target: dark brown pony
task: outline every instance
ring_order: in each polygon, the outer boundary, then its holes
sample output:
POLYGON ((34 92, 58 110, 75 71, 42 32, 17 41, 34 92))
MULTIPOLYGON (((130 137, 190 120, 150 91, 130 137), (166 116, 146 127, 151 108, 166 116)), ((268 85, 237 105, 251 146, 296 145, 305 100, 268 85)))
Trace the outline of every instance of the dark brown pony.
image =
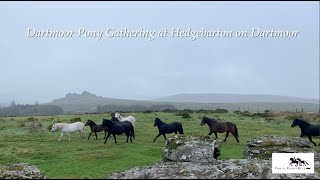
POLYGON ((85 125, 85 126, 89 125, 91 130, 90 135, 89 133, 88 139, 88 141, 92 133, 94 133, 96 137, 96 141, 98 139, 97 136, 97 132, 105 131, 107 130, 103 129, 101 124, 99 125, 97 125, 94 121, 90 120, 87 120, 86 124, 85 125))
POLYGON ((220 122, 214 119, 211 119, 205 116, 204 116, 202 120, 201 125, 202 127, 205 123, 206 124, 210 127, 209 128, 210 131, 208 135, 212 135, 210 134, 214 133, 217 139, 217 132, 221 133, 226 132, 226 136, 223 142, 226 142, 227 137, 228 139, 229 132, 233 135, 238 143, 239 143, 238 137, 238 132, 237 128, 235 124, 230 122, 220 122))

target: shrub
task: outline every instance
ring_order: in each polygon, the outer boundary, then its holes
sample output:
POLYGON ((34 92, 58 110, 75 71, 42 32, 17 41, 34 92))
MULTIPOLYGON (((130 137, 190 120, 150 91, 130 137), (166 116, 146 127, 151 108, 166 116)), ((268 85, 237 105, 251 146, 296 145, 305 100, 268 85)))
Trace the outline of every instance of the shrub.
POLYGON ((188 114, 190 113, 185 112, 184 111, 181 115, 183 119, 190 118, 192 117, 188 114))
POLYGON ((228 110, 224 109, 217 108, 217 109, 212 112, 216 113, 228 113, 228 110))
POLYGON ((241 111, 240 110, 236 110, 234 111, 233 112, 233 113, 240 114, 241 114, 241 111))
POLYGON ((31 120, 31 122, 38 121, 38 119, 33 117, 31 117, 26 120, 30 122, 31 120))
POLYGON ((47 129, 50 131, 52 128, 53 124, 49 124, 51 125, 48 125, 47 129))
POLYGON ((173 109, 165 109, 161 112, 177 112, 179 110, 173 109))
POLYGON ((19 122, 18 127, 25 127, 27 125, 23 122, 19 122))
POLYGON ((69 121, 73 123, 76 122, 81 122, 81 118, 77 117, 72 119, 69 121))
POLYGON ((190 109, 185 109, 181 111, 188 113, 193 113, 194 111, 190 109))
POLYGON ((200 109, 195 112, 200 113, 208 114, 210 111, 210 110, 200 109))

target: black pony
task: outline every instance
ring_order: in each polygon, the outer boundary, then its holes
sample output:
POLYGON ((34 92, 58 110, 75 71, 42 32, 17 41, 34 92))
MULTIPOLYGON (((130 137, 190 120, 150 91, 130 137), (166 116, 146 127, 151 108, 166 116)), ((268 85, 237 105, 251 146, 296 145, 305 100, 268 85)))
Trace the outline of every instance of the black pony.
POLYGON ((112 134, 114 138, 115 142, 116 143, 117 143, 115 134, 119 135, 123 133, 125 133, 127 137, 127 139, 126 141, 127 143, 130 135, 130 140, 132 143, 132 136, 133 138, 135 137, 134 133, 134 129, 132 124, 128 121, 124 121, 122 122, 117 120, 113 118, 112 119, 112 120, 103 119, 102 126, 108 133, 108 135, 105 134, 106 137, 104 143, 105 144, 107 140, 110 136, 112 134))
MULTIPOLYGON (((307 136, 312 143, 316 146, 316 142, 315 144, 312 140, 312 136, 320 136, 320 124, 316 125, 313 125, 301 119, 298 118, 294 120, 291 126, 292 127, 299 126, 301 130, 301 134, 300 137, 307 136)), ((319 144, 320 146, 320 143, 319 144)))
POLYGON ((92 133, 94 133, 96 137, 96 141, 98 139, 97 136, 97 132, 105 131, 107 130, 103 129, 101 124, 99 125, 97 125, 94 121, 90 120, 87 120, 86 124, 85 124, 86 126, 89 125, 91 130, 90 135, 89 133, 88 139, 88 141, 92 133))
POLYGON ((155 138, 153 141, 153 144, 157 138, 162 135, 163 135, 166 140, 168 139, 166 138, 165 134, 169 134, 174 132, 176 135, 178 131, 180 133, 178 134, 183 134, 183 128, 181 123, 179 122, 174 122, 170 124, 167 124, 163 122, 158 118, 155 118, 154 127, 157 126, 159 131, 159 133, 155 138))

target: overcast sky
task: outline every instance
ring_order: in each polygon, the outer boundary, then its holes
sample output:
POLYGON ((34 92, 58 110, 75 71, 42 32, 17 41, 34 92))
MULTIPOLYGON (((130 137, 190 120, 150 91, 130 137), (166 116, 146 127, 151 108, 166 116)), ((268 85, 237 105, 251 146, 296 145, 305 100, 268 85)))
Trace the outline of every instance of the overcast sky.
POLYGON ((67 93, 80 93, 85 90, 100 96, 127 99, 150 99, 182 93, 223 93, 284 95, 311 98, 319 98, 319 2, 0 2, 0 50, 0 75, 1 79, 0 92, 0 102, 33 103, 37 101, 44 103, 63 96, 67 93), (152 30, 157 33, 164 29, 168 30, 167 37, 150 40, 146 37, 134 38, 124 38, 106 37, 106 33, 100 40, 96 38, 77 37, 79 28, 83 28, 89 31, 105 31, 109 29, 121 30, 126 28, 130 30, 152 30), (171 28, 189 29, 199 31, 203 28, 210 30, 248 31, 248 37, 200 37, 196 39, 171 37, 171 28), (252 28, 263 30, 280 30, 299 31, 296 38, 251 37, 252 28), (39 30, 48 30, 75 31, 72 38, 28 37, 28 28, 39 30))

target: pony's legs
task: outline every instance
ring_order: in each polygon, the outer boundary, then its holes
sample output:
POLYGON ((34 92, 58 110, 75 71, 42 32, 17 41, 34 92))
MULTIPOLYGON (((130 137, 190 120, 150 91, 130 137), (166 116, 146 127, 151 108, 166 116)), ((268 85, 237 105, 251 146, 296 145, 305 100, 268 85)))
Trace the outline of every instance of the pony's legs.
POLYGON ((71 138, 70 137, 70 136, 68 132, 65 133, 67 134, 69 138, 69 142, 71 138))
POLYGON ((117 143, 115 134, 113 134, 114 139, 115 141, 115 145, 117 143))
POLYGON ((155 138, 153 141, 153 143, 154 143, 156 139, 160 136, 161 136, 161 133, 159 133, 155 138))
POLYGON ((166 141, 167 139, 165 135, 165 132, 163 135, 165 139, 166 141))
POLYGON ((128 143, 130 133, 126 133, 127 138, 126 143, 128 143))
POLYGON ((211 130, 208 134, 209 137, 213 132, 211 130))
POLYGON ((107 136, 105 139, 104 143, 105 145, 107 140, 111 134, 109 132, 107 136))
POLYGON ((226 134, 226 136, 223 142, 226 142, 227 139, 229 134, 229 131, 227 131, 226 134))
POLYGON ((317 144, 312 141, 312 137, 309 135, 308 137, 311 143, 312 142, 314 145, 315 147, 316 145, 317 144))
POLYGON ((60 141, 63 135, 63 132, 61 132, 61 135, 59 139, 57 140, 60 141))
POLYGON ((84 132, 83 131, 79 131, 80 137, 80 139, 84 137, 84 132))
POLYGON ((98 138, 97 137, 97 133, 95 132, 94 132, 96 137, 96 141, 98 138))
POLYGON ((214 132, 216 138, 218 138, 217 133, 218 132, 214 132))
POLYGON ((88 139, 88 141, 90 137, 92 133, 93 132, 90 132, 88 139))

